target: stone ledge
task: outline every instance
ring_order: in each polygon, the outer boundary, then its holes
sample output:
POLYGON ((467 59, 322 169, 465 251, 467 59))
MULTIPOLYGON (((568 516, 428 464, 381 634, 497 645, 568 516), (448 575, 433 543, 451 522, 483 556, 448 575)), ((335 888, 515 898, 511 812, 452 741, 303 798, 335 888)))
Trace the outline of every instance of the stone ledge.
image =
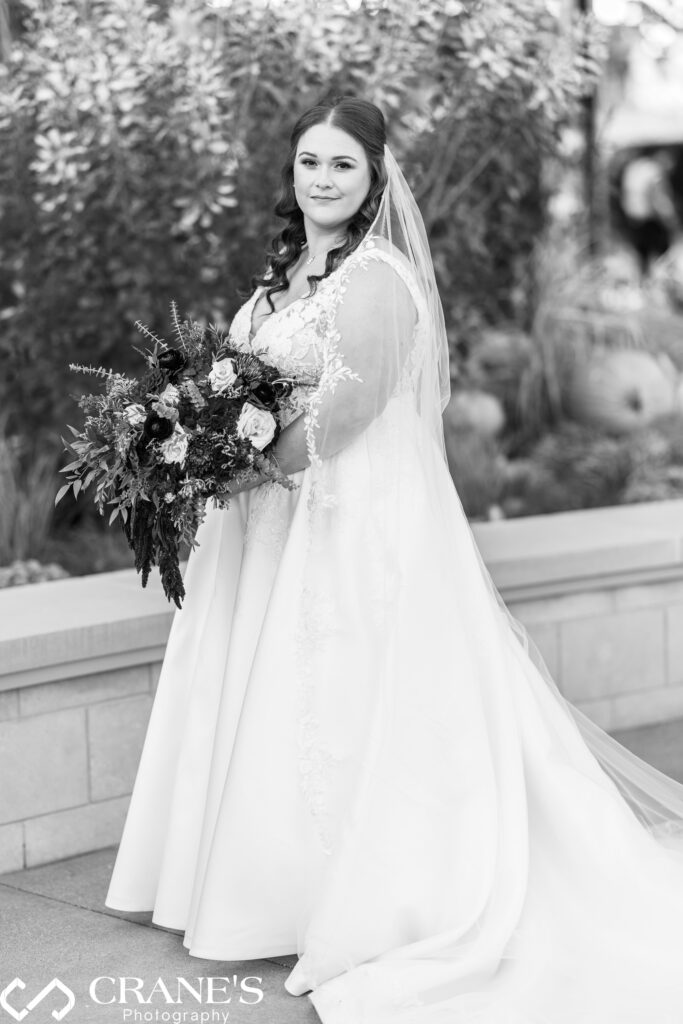
POLYGON ((0 691, 136 665, 153 663, 162 660, 174 608, 167 602, 155 572, 146 589, 141 588, 139 575, 133 569, 28 585, 0 591, 0 691))
MULTIPOLYGON (((507 603, 594 590, 683 579, 683 499, 551 514, 472 525, 475 539, 496 586, 507 603)), ((174 610, 164 596, 155 570, 146 589, 142 589, 138 576, 133 569, 0 590, 0 691, 101 672, 133 665, 158 663, 162 658, 174 610)))
POLYGON ((507 602, 524 600, 573 592, 669 581, 683 578, 683 499, 678 499, 533 516, 487 523, 474 523, 472 529, 483 558, 496 585, 507 602))

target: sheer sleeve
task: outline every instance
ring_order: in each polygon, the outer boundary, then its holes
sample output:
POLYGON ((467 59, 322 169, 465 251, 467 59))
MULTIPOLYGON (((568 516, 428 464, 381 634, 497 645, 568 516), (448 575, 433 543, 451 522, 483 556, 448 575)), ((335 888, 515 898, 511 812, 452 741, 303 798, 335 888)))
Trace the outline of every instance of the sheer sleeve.
POLYGON ((417 318, 416 304, 397 261, 377 247, 351 262, 349 269, 342 275, 335 298, 331 304, 325 329, 324 366, 319 385, 308 403, 305 428, 308 454, 312 464, 336 454, 362 432, 385 408, 400 379, 413 343, 417 318))

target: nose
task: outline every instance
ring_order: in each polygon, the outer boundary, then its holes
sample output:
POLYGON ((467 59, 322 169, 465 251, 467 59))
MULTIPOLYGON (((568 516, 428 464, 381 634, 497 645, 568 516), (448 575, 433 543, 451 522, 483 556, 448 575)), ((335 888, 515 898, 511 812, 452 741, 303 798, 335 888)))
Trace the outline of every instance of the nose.
POLYGON ((318 169, 318 173, 316 176, 316 187, 320 189, 327 189, 331 187, 331 184, 329 180, 329 170, 322 165, 319 165, 318 169))

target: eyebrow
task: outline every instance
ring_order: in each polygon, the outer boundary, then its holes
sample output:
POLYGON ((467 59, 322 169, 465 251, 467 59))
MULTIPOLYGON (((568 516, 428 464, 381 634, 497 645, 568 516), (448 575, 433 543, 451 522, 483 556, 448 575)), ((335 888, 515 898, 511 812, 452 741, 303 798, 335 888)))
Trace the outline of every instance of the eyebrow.
MULTIPOLYGON (((338 155, 331 158, 334 160, 338 160, 342 159, 351 160, 357 163, 356 159, 351 156, 345 155, 338 155)), ((309 151, 303 151, 298 154, 300 156, 311 156, 317 158, 317 154, 313 153, 309 151)))

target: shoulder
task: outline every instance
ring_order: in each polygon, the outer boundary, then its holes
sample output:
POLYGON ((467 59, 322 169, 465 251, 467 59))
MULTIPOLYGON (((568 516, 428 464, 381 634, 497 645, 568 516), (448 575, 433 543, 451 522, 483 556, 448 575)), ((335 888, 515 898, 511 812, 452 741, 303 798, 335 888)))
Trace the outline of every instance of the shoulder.
POLYGON ((358 339, 365 339, 369 335, 375 339, 380 326, 391 325, 390 336, 395 337, 412 332, 416 319, 418 306, 411 289, 405 281, 406 272, 396 256, 387 245, 373 245, 363 244, 347 258, 340 274, 333 314, 337 325, 343 334, 353 335, 358 339))
POLYGON ((348 256, 343 266, 341 276, 345 286, 351 286, 355 289, 389 288, 393 291, 406 291, 411 294, 415 283, 409 262, 396 246, 387 239, 379 236, 365 237, 355 251, 348 256))
POLYGON ((409 262, 399 249, 386 238, 379 236, 367 236, 360 244, 356 250, 347 257, 340 276, 340 297, 343 302, 366 306, 373 312, 382 307, 399 306, 406 315, 422 308, 422 300, 419 287, 409 262))
POLYGON ((400 273, 410 273, 410 264, 399 248, 388 239, 380 235, 371 234, 363 238, 356 249, 348 256, 346 261, 350 267, 359 266, 365 268, 375 266, 385 266, 394 269, 400 273))

